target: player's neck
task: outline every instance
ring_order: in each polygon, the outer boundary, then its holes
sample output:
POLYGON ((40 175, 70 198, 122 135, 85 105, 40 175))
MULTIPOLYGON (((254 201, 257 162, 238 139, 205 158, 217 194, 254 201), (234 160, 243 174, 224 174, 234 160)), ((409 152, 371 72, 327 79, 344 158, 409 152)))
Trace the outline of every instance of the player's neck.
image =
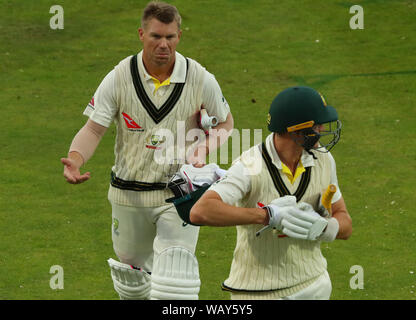
POLYGON ((278 155, 280 159, 291 171, 293 173, 295 172, 302 155, 302 148, 295 143, 291 138, 287 139, 284 137, 279 136, 275 134, 273 139, 275 148, 278 155))
POLYGON ((148 74, 160 81, 161 83, 170 77, 173 71, 174 66, 175 64, 175 60, 168 64, 158 65, 152 62, 153 61, 147 61, 143 56, 143 64, 148 74))

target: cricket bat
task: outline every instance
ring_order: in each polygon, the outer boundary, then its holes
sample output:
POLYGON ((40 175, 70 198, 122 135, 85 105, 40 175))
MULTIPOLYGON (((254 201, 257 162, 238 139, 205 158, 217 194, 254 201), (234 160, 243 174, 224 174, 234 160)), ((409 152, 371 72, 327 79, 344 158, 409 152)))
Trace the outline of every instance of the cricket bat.
POLYGON ((320 207, 319 213, 322 215, 325 215, 325 209, 328 213, 330 217, 332 214, 331 202, 334 195, 337 190, 336 186, 334 184, 330 184, 327 188, 326 190, 321 196, 319 207, 320 207))

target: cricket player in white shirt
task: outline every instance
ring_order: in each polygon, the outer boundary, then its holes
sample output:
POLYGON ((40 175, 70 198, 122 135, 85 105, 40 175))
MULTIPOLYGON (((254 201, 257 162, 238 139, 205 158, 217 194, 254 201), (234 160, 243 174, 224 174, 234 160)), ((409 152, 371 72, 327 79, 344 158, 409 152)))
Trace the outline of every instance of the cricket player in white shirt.
POLYGON ((320 249, 320 243, 349 238, 352 232, 352 222, 339 187, 334 159, 329 150, 339 141, 341 126, 336 109, 327 104, 323 96, 312 88, 299 86, 286 89, 276 96, 271 105, 268 117, 268 129, 272 132, 262 144, 255 146, 242 154, 235 162, 224 177, 213 184, 194 205, 190 212, 190 222, 199 225, 222 226, 237 225, 237 240, 229 277, 224 281, 222 288, 231 292, 231 299, 329 299, 332 288, 327 269, 327 263, 320 249), (326 210, 321 204, 321 196, 329 185, 333 185, 336 190, 326 210))
POLYGON ((141 27, 137 30, 144 49, 138 53, 124 59, 104 78, 84 112, 89 118, 86 124, 75 136, 66 158, 60 159, 64 166, 64 176, 69 183, 76 184, 84 182, 90 178, 90 172, 80 173, 80 167, 90 159, 108 127, 114 122, 117 132, 114 151, 115 163, 112 169, 108 197, 112 207, 112 238, 114 250, 120 261, 108 259, 115 290, 122 299, 197 299, 200 285, 198 265, 194 254, 200 228, 190 225, 183 225, 173 205, 164 201, 173 195, 168 187, 169 175, 178 171, 179 167, 186 162, 200 168, 204 166, 206 156, 211 150, 211 146, 219 147, 233 130, 233 119, 228 105, 214 76, 197 62, 175 51, 181 37, 181 17, 174 6, 161 2, 150 2, 144 10, 141 27), (199 114, 202 108, 218 121, 217 127, 226 137, 205 135, 201 129, 203 139, 195 146, 193 141, 186 141, 185 159, 161 163, 155 160, 155 153, 170 147, 179 147, 179 140, 184 140, 187 133, 198 127, 199 114), (174 138, 170 146, 161 134, 161 130, 168 130, 174 138))

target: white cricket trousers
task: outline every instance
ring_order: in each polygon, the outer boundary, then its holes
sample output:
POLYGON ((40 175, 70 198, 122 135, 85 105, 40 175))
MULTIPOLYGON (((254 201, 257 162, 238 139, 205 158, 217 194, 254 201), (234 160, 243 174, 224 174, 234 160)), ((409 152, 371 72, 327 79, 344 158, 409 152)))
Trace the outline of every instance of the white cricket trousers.
POLYGON ((328 273, 325 269, 325 272, 314 282, 309 286, 299 291, 292 295, 282 298, 282 300, 329 300, 332 290, 332 286, 330 278, 328 273))
POLYGON ((329 300, 331 295, 332 290, 332 286, 330 278, 328 273, 325 269, 325 272, 320 276, 312 284, 305 288, 291 295, 284 297, 280 298, 276 298, 273 292, 261 292, 257 293, 253 292, 247 293, 231 293, 231 300, 245 300, 249 299, 254 300, 329 300))
POLYGON ((112 208, 112 239, 114 251, 121 262, 145 269, 145 271, 152 272, 154 255, 158 254, 164 249, 171 246, 181 246, 195 253, 196 246, 200 227, 184 224, 177 212, 174 206, 170 204, 159 207, 137 207, 121 206, 111 202, 112 208))

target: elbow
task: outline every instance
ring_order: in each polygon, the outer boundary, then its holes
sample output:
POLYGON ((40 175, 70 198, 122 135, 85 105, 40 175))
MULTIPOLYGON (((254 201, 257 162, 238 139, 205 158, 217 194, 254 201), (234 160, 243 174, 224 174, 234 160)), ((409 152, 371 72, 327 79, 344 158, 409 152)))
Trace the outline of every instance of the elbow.
POLYGON ((219 123, 220 126, 218 128, 222 129, 224 131, 222 132, 226 132, 226 138, 227 138, 231 135, 234 128, 234 120, 232 115, 231 112, 229 112, 224 121, 219 123))
POLYGON ((344 232, 337 237, 337 239, 342 240, 348 240, 350 237, 352 233, 352 229, 349 230, 345 232, 344 232))
POLYGON ((228 121, 229 119, 229 128, 231 131, 234 127, 234 120, 232 115, 231 112, 230 112, 228 116, 229 117, 228 121))
POLYGON ((226 124, 226 129, 228 133, 228 138, 231 135, 234 127, 234 120, 232 115, 231 112, 230 112, 227 117, 226 121, 227 125, 226 124))
POLYGON ((349 239, 352 234, 352 228, 351 226, 345 236, 344 240, 345 240, 349 239))
POLYGON ((200 205, 200 201, 199 201, 191 208, 189 218, 192 224, 200 225, 204 225, 206 224, 206 220, 204 214, 203 206, 200 205))
POLYGON ((345 225, 345 226, 342 231, 337 238, 343 240, 348 240, 352 234, 353 229, 352 228, 352 221, 350 217, 348 217, 348 219, 345 225))

